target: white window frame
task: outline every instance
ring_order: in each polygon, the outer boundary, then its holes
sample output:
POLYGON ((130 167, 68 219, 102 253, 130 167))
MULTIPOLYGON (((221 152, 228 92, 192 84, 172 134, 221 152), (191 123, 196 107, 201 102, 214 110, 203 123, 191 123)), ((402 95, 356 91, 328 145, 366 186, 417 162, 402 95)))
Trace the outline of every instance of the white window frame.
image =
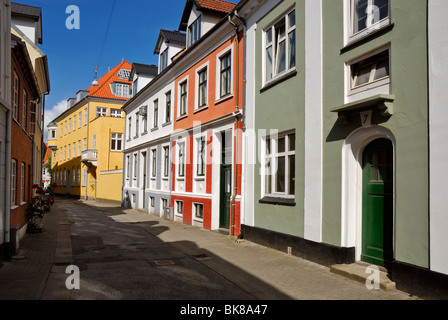
POLYGON ((18 121, 18 117, 19 99, 19 93, 20 81, 15 71, 14 72, 13 92, 13 102, 12 104, 13 108, 12 112, 13 118, 14 120, 18 121))
POLYGON ((217 102, 221 99, 233 96, 233 83, 234 85, 233 76, 234 72, 233 53, 233 45, 229 45, 229 46, 219 53, 216 58, 216 94, 217 102), (229 93, 225 94, 222 94, 221 90, 222 84, 222 79, 221 75, 222 67, 222 59, 229 54, 230 54, 230 84, 229 93))
POLYGON ((295 146, 294 151, 290 150, 289 140, 293 135, 295 138, 295 130, 279 133, 275 133, 263 138, 262 151, 262 179, 261 188, 262 186, 261 194, 265 197, 295 199, 295 186, 294 189, 294 193, 291 193, 290 187, 290 177, 289 166, 290 156, 294 156, 294 161, 297 147, 295 142, 295 146), (277 159, 280 157, 285 157, 285 174, 284 178, 285 182, 284 191, 277 191, 277 179, 278 175, 277 170, 278 163, 277 159), (266 167, 268 162, 270 162, 270 170, 272 173, 270 178, 271 184, 270 183, 271 192, 266 191, 267 173, 267 169, 266 167), (285 138, 285 152, 278 152, 278 140, 285 138), (270 140, 270 154, 267 154, 267 141, 270 140))
POLYGON ((201 222, 203 221, 204 209, 204 205, 203 203, 193 202, 192 205, 193 220, 201 222), (198 207, 199 208, 201 208, 202 217, 198 217, 197 214, 198 207))
POLYGON ((22 111, 22 127, 26 132, 28 128, 27 123, 27 113, 28 113, 27 109, 27 105, 28 95, 26 91, 24 90, 23 91, 22 111))
MULTIPOLYGON (((33 134, 37 133, 36 132, 37 112, 37 105, 36 101, 30 101, 30 128, 29 132, 33 134)), ((57 136, 53 137, 56 138, 56 137, 57 136)))
MULTIPOLYGON (((375 22, 368 26, 366 24, 366 28, 356 32, 354 31, 355 9, 355 0, 345 0, 344 4, 346 15, 345 30, 346 38, 345 43, 348 44, 356 41, 368 35, 373 32, 383 28, 391 24, 391 18, 390 20, 391 13, 391 0, 388 1, 388 16, 378 21, 374 21, 376 19, 374 15, 370 18, 375 22)), ((374 5, 374 0, 368 0, 367 8, 374 5)), ((365 19, 368 20, 369 18, 365 19)))
POLYGON ((164 145, 163 147, 162 145, 163 155, 163 178, 166 179, 169 177, 170 167, 170 146, 168 145, 164 145))
POLYGON ((82 187, 86 187, 87 186, 87 182, 88 174, 87 168, 83 168, 83 174, 82 179, 83 177, 82 182, 82 187))
POLYGON ((87 150, 87 138, 84 138, 83 143, 83 150, 87 150))
POLYGON ((73 122, 73 131, 76 131, 77 117, 78 116, 74 115, 73 122))
POLYGON ((359 99, 366 98, 366 94, 370 95, 372 94, 383 93, 388 94, 390 93, 391 75, 391 52, 390 45, 386 47, 382 47, 362 56, 354 59, 346 63, 346 79, 347 95, 348 97, 355 100, 359 99), (389 67, 389 75, 376 80, 373 79, 376 68, 376 63, 371 62, 372 66, 369 82, 357 86, 353 85, 356 83, 356 77, 353 73, 353 68, 356 64, 361 63, 366 60, 371 59, 378 55, 388 51, 389 67))
POLYGON ((200 14, 187 28, 187 47, 191 46, 193 44, 200 39, 202 31, 201 32, 202 26, 202 18, 200 14))
POLYGON ((196 152, 195 153, 196 156, 195 159, 196 160, 194 164, 195 165, 194 174, 196 179, 205 179, 206 175, 207 167, 207 137, 204 133, 195 138, 194 143, 195 141, 195 145, 194 147, 196 152), (203 149, 201 149, 201 142, 204 142, 203 149), (202 171, 202 172, 199 171, 200 167, 202 167, 202 171), (201 165, 202 162, 202 166, 201 165))
POLYGON ((178 111, 177 118, 182 118, 186 116, 188 116, 188 87, 189 81, 188 76, 179 81, 178 84, 178 111), (185 98, 184 113, 180 112, 182 111, 182 92, 181 92, 183 84, 185 84, 185 98))
POLYGON ((77 186, 79 187, 81 183, 81 171, 80 167, 78 167, 77 172, 77 186))
POLYGON ((85 109, 84 112, 84 125, 87 125, 88 121, 88 109, 85 109))
POLYGON ((138 159, 138 155, 139 154, 135 153, 133 155, 133 180, 136 181, 137 179, 137 175, 138 159))
POLYGON ((176 215, 181 216, 183 216, 183 201, 181 200, 175 200, 175 211, 176 215))
POLYGON ((73 142, 73 157, 76 157, 76 142, 73 142))
POLYGON ((25 202, 25 163, 22 162, 21 165, 21 177, 20 194, 20 198, 21 204, 24 204, 25 202))
POLYGON ((153 149, 151 149, 151 179, 155 179, 157 176, 157 149, 155 148, 153 149))
POLYGON ((169 123, 171 120, 171 116, 172 112, 171 111, 172 99, 171 94, 171 90, 165 93, 165 115, 164 113, 165 119, 164 117, 165 123, 169 123))
POLYGON ((81 140, 78 140, 78 154, 81 155, 81 140))
POLYGON ((92 149, 95 150, 96 148, 96 134, 93 134, 92 139, 92 149))
POLYGON ((107 108, 103 107, 96 107, 96 118, 103 116, 107 116, 107 108))
POLYGON ((176 147, 176 175, 177 178, 182 180, 185 179, 185 171, 186 165, 185 167, 186 153, 186 141, 178 141, 176 147))
POLYGON ((78 128, 81 128, 82 124, 82 112, 83 111, 79 112, 78 117, 78 128))
POLYGON ((122 111, 119 109, 111 109, 110 112, 110 116, 112 117, 121 118, 122 116, 122 111))
POLYGON ((290 8, 266 28, 263 31, 263 54, 262 52, 263 74, 262 78, 264 85, 268 84, 283 76, 288 74, 296 70, 297 58, 297 36, 296 32, 297 16, 294 8, 290 8), (278 44, 285 41, 285 70, 278 72, 277 67, 279 56, 278 44), (295 33, 294 40, 295 38, 294 50, 295 48, 294 57, 294 65, 291 67, 290 56, 290 50, 289 35, 293 33, 295 33), (283 19, 285 23, 285 33, 283 37, 276 39, 276 27, 283 19), (268 72, 266 64, 267 54, 267 49, 271 47, 271 54, 272 60, 270 73, 272 75, 270 79, 267 76, 268 72), (289 16, 294 10, 295 14, 295 22, 294 26, 290 26, 290 21, 289 16), (268 32, 271 32, 271 41, 267 43, 267 36, 268 32))
POLYGON ((153 129, 158 128, 159 114, 159 99, 155 99, 153 102, 153 129))
POLYGON ((11 207, 17 205, 17 189, 16 191, 17 185, 17 160, 15 159, 11 159, 11 172, 10 191, 10 203, 11 207))
POLYGON ((123 147, 123 134, 121 133, 111 133, 111 139, 110 150, 113 151, 122 151, 123 147), (120 147, 119 149, 118 147, 118 143, 120 147))
POLYGON ((196 67, 195 76, 195 111, 204 109, 208 107, 209 98, 209 93, 208 95, 209 90, 208 85, 209 87, 209 63, 208 61, 197 68, 196 67), (201 87, 200 78, 200 74, 204 73, 205 71, 205 80, 202 85, 205 85, 205 103, 201 104, 200 103, 200 85, 201 87))

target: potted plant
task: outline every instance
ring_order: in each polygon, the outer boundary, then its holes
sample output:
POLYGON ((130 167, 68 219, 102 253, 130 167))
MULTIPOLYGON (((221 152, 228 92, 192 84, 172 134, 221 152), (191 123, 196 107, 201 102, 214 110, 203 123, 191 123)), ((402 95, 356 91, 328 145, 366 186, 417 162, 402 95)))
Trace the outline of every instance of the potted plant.
POLYGON ((34 196, 33 197, 30 205, 27 209, 27 233, 38 233, 42 232, 41 223, 42 219, 46 213, 50 211, 51 207, 54 203, 54 196, 52 190, 55 186, 53 184, 45 190, 37 185, 33 185, 34 196))

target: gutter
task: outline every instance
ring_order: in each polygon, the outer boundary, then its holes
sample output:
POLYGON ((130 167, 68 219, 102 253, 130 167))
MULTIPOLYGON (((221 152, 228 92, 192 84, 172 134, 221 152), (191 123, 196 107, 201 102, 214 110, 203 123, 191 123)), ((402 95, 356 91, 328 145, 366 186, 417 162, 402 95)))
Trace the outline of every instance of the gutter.
POLYGON ((11 126, 12 122, 11 117, 12 117, 11 110, 6 111, 7 116, 6 119, 7 120, 6 131, 6 137, 5 141, 6 145, 5 151, 6 155, 5 172, 5 215, 4 238, 4 243, 5 241, 7 251, 6 252, 8 259, 10 255, 10 207, 11 203, 10 202, 11 196, 10 194, 11 176, 10 172, 11 168, 11 126))

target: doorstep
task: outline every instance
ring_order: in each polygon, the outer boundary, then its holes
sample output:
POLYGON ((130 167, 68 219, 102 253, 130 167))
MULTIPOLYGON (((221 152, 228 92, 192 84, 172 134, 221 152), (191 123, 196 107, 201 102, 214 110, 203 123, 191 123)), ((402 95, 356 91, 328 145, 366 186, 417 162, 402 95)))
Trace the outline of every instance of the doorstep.
MULTIPOLYGON (((352 264, 339 264, 330 266, 330 272, 341 275, 354 280, 364 283, 366 283, 367 278, 373 274, 369 272, 365 269, 371 265, 371 264, 363 262, 356 262, 352 264)), ((380 288, 386 290, 396 290, 395 282, 391 281, 388 276, 388 270, 381 266, 377 266, 380 273, 380 288)))

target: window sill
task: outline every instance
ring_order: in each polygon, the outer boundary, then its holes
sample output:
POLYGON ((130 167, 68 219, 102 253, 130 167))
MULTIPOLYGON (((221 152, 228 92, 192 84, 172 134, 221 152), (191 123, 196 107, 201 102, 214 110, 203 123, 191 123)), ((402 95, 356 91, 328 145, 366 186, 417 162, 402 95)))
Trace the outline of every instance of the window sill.
POLYGON ((180 116, 175 120, 177 121, 181 120, 185 118, 187 118, 187 114, 185 114, 180 116))
POLYGON ((268 204, 272 204, 288 206, 296 206, 295 199, 289 198, 267 197, 264 197, 258 201, 260 202, 258 203, 268 204))
POLYGON ((349 51, 376 38, 381 36, 387 33, 393 29, 394 27, 394 23, 390 23, 385 26, 380 28, 380 29, 367 33, 363 36, 355 40, 349 41, 340 51, 341 54, 349 51))
POLYGON ((199 108, 195 109, 193 113, 196 114, 194 113, 198 113, 204 110, 208 109, 208 105, 204 105, 206 106, 203 106, 199 108))
POLYGON ((171 121, 169 121, 164 123, 163 122, 162 127, 165 127, 171 124, 171 121))
POLYGON ((233 94, 234 93, 229 93, 231 94, 228 94, 222 97, 217 100, 215 100, 214 104, 216 105, 230 99, 234 97, 233 94))
POLYGON ((297 75, 297 71, 295 68, 291 70, 280 76, 278 76, 274 78, 268 82, 260 89, 260 93, 261 93, 275 86, 280 83, 289 79, 297 75))
POLYGON ((193 179, 196 181, 205 181, 205 175, 203 176, 197 176, 193 179))
POLYGON ((10 210, 14 210, 18 208, 20 206, 16 205, 14 205, 10 207, 10 210))
POLYGON ((149 131, 153 132, 157 130, 158 130, 158 126, 156 127, 154 127, 149 131))

